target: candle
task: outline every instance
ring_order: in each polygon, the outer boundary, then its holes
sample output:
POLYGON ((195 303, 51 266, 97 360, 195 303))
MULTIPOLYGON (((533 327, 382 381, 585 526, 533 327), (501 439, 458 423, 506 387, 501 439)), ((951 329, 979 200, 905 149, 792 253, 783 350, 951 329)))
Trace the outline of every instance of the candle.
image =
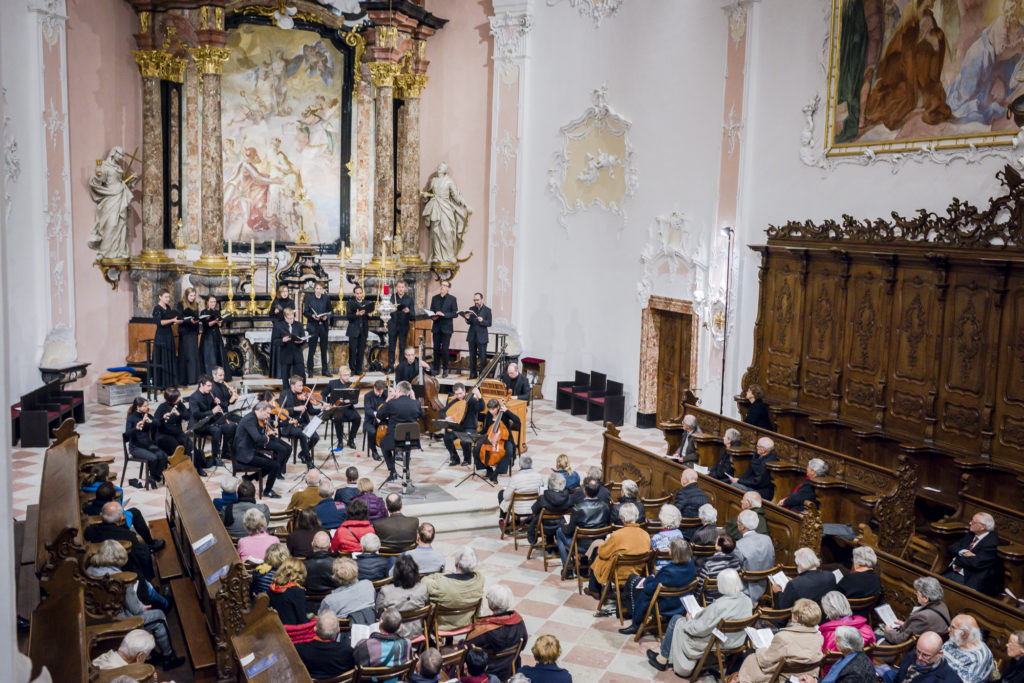
POLYGON ((386 283, 383 287, 383 293, 386 297, 389 293, 389 287, 386 283))
POLYGON ((271 244, 271 262, 273 263, 275 259, 276 245, 276 240, 272 239, 271 244))
POLYGON ((228 257, 230 258, 232 254, 232 240, 228 239, 228 257))
POLYGON ((255 263, 254 254, 254 239, 250 239, 250 264, 252 267, 255 263))

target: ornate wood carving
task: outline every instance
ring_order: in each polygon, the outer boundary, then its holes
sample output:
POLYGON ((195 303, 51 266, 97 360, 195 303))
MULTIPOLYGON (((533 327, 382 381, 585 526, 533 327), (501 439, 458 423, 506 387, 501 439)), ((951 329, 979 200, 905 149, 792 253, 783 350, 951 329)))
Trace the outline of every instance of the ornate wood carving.
POLYGON ((245 613, 249 608, 249 587, 252 579, 243 564, 239 562, 232 565, 225 576, 220 579, 215 602, 219 615, 220 632, 214 634, 217 660, 217 672, 219 681, 234 681, 236 678, 234 657, 231 645, 231 637, 241 632, 246 626, 245 613))
POLYGON ((803 518, 803 522, 800 527, 798 538, 798 546, 812 549, 816 555, 820 555, 821 541, 823 537, 823 526, 817 505, 812 501, 807 501, 803 518))
POLYGON ((904 455, 900 455, 896 470, 897 480, 896 487, 878 498, 875 508, 874 520, 879 530, 878 541, 878 549, 900 556, 914 532, 914 507, 918 482, 917 467, 904 455))

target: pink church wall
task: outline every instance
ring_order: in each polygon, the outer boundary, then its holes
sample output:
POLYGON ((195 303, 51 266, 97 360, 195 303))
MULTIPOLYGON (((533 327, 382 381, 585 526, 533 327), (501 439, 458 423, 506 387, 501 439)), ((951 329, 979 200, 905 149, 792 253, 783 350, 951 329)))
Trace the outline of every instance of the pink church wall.
MULTIPOLYGON (((111 146, 120 145, 129 153, 141 144, 141 80, 131 52, 135 47, 132 35, 139 30, 138 19, 128 3, 121 1, 71 0, 68 4, 69 20, 67 24, 72 226, 75 280, 74 289, 78 359, 92 363, 90 375, 83 382, 91 398, 95 397, 96 380, 105 368, 124 364, 128 346, 127 323, 131 315, 131 282, 124 274, 118 290, 114 291, 105 283, 98 268, 92 265, 96 255, 86 244, 94 220, 94 205, 89 197, 88 180, 95 167, 95 160, 105 156, 111 146)), ((133 204, 129 224, 133 234, 131 253, 139 251, 137 202, 133 204)))

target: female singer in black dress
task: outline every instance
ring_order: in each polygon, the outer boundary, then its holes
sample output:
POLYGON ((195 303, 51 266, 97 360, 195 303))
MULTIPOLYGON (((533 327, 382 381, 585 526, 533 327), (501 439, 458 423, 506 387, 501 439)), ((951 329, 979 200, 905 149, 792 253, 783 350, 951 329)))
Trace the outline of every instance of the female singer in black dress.
MULTIPOLYGON (((285 307, 295 310, 295 302, 290 296, 289 286, 285 285, 281 285, 278 289, 278 293, 271 303, 270 314, 272 323, 283 320, 285 307)), ((276 377, 280 375, 278 368, 278 354, 280 349, 279 344, 271 343, 270 371, 268 376, 272 377, 276 377)))
POLYGON ((774 431, 770 415, 763 398, 764 393, 758 384, 752 384, 747 388, 746 397, 750 404, 748 408, 744 422, 753 426, 768 430, 774 431))
POLYGON ((190 458, 193 452, 193 442, 185 432, 183 425, 187 421, 189 414, 189 409, 181 399, 180 391, 174 387, 164 391, 163 395, 165 402, 158 407, 153 417, 160 435, 168 437, 173 443, 173 447, 182 446, 190 458))
POLYGON ((218 305, 217 298, 211 295, 206 298, 205 308, 200 314, 200 319, 203 324, 203 334, 200 340, 201 370, 202 374, 212 375, 215 367, 224 367, 224 381, 229 381, 231 377, 230 371, 227 361, 221 329, 223 320, 218 305))
POLYGON ((187 386, 196 384, 200 370, 199 338, 201 326, 199 319, 199 305, 197 299, 196 291, 190 287, 185 290, 179 305, 178 317, 182 321, 179 325, 179 363, 180 367, 178 378, 180 384, 187 386))
POLYGON ((171 325, 182 322, 177 316, 177 312, 170 307, 171 295, 169 291, 163 289, 158 296, 158 304, 153 308, 152 316, 157 326, 153 344, 154 384, 156 388, 161 389, 177 386, 177 364, 175 350, 175 342, 171 325))
POLYGON ((173 454, 177 444, 176 439, 164 434, 159 434, 155 420, 149 414, 149 401, 144 397, 140 396, 135 398, 128 411, 125 432, 128 439, 130 456, 147 462, 148 474, 146 481, 146 489, 155 488, 162 479, 162 472, 166 468, 168 457, 173 454))

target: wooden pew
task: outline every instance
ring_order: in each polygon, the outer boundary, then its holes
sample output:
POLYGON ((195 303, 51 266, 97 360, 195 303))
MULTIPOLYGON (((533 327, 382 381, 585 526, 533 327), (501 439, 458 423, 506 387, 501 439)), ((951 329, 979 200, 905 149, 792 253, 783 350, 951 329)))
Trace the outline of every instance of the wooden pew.
POLYGON ((64 558, 80 555, 83 551, 78 453, 78 439, 76 435, 47 450, 44 456, 44 464, 40 487, 40 501, 47 501, 47 505, 40 505, 36 535, 35 568, 37 576, 43 577, 51 572, 64 558))
POLYGON ((268 683, 282 681, 293 683, 313 683, 311 678, 275 611, 269 609, 267 594, 260 594, 254 601, 252 609, 244 615, 245 623, 244 628, 231 638, 232 651, 238 664, 238 680, 253 683, 268 683))
MULTIPOLYGON (((680 478, 684 468, 680 464, 621 439, 619 429, 607 422, 602 453, 603 477, 605 481, 628 479, 636 481, 643 497, 655 497, 674 494, 680 487, 680 478)), ((819 555, 823 529, 820 517, 812 504, 805 514, 796 513, 769 502, 764 502, 766 520, 775 548, 777 561, 782 564, 793 565, 793 554, 799 547, 809 547, 819 555)), ((723 523, 739 514, 743 494, 740 490, 704 475, 699 475, 699 486, 708 496, 710 502, 719 511, 719 520, 723 523)))

